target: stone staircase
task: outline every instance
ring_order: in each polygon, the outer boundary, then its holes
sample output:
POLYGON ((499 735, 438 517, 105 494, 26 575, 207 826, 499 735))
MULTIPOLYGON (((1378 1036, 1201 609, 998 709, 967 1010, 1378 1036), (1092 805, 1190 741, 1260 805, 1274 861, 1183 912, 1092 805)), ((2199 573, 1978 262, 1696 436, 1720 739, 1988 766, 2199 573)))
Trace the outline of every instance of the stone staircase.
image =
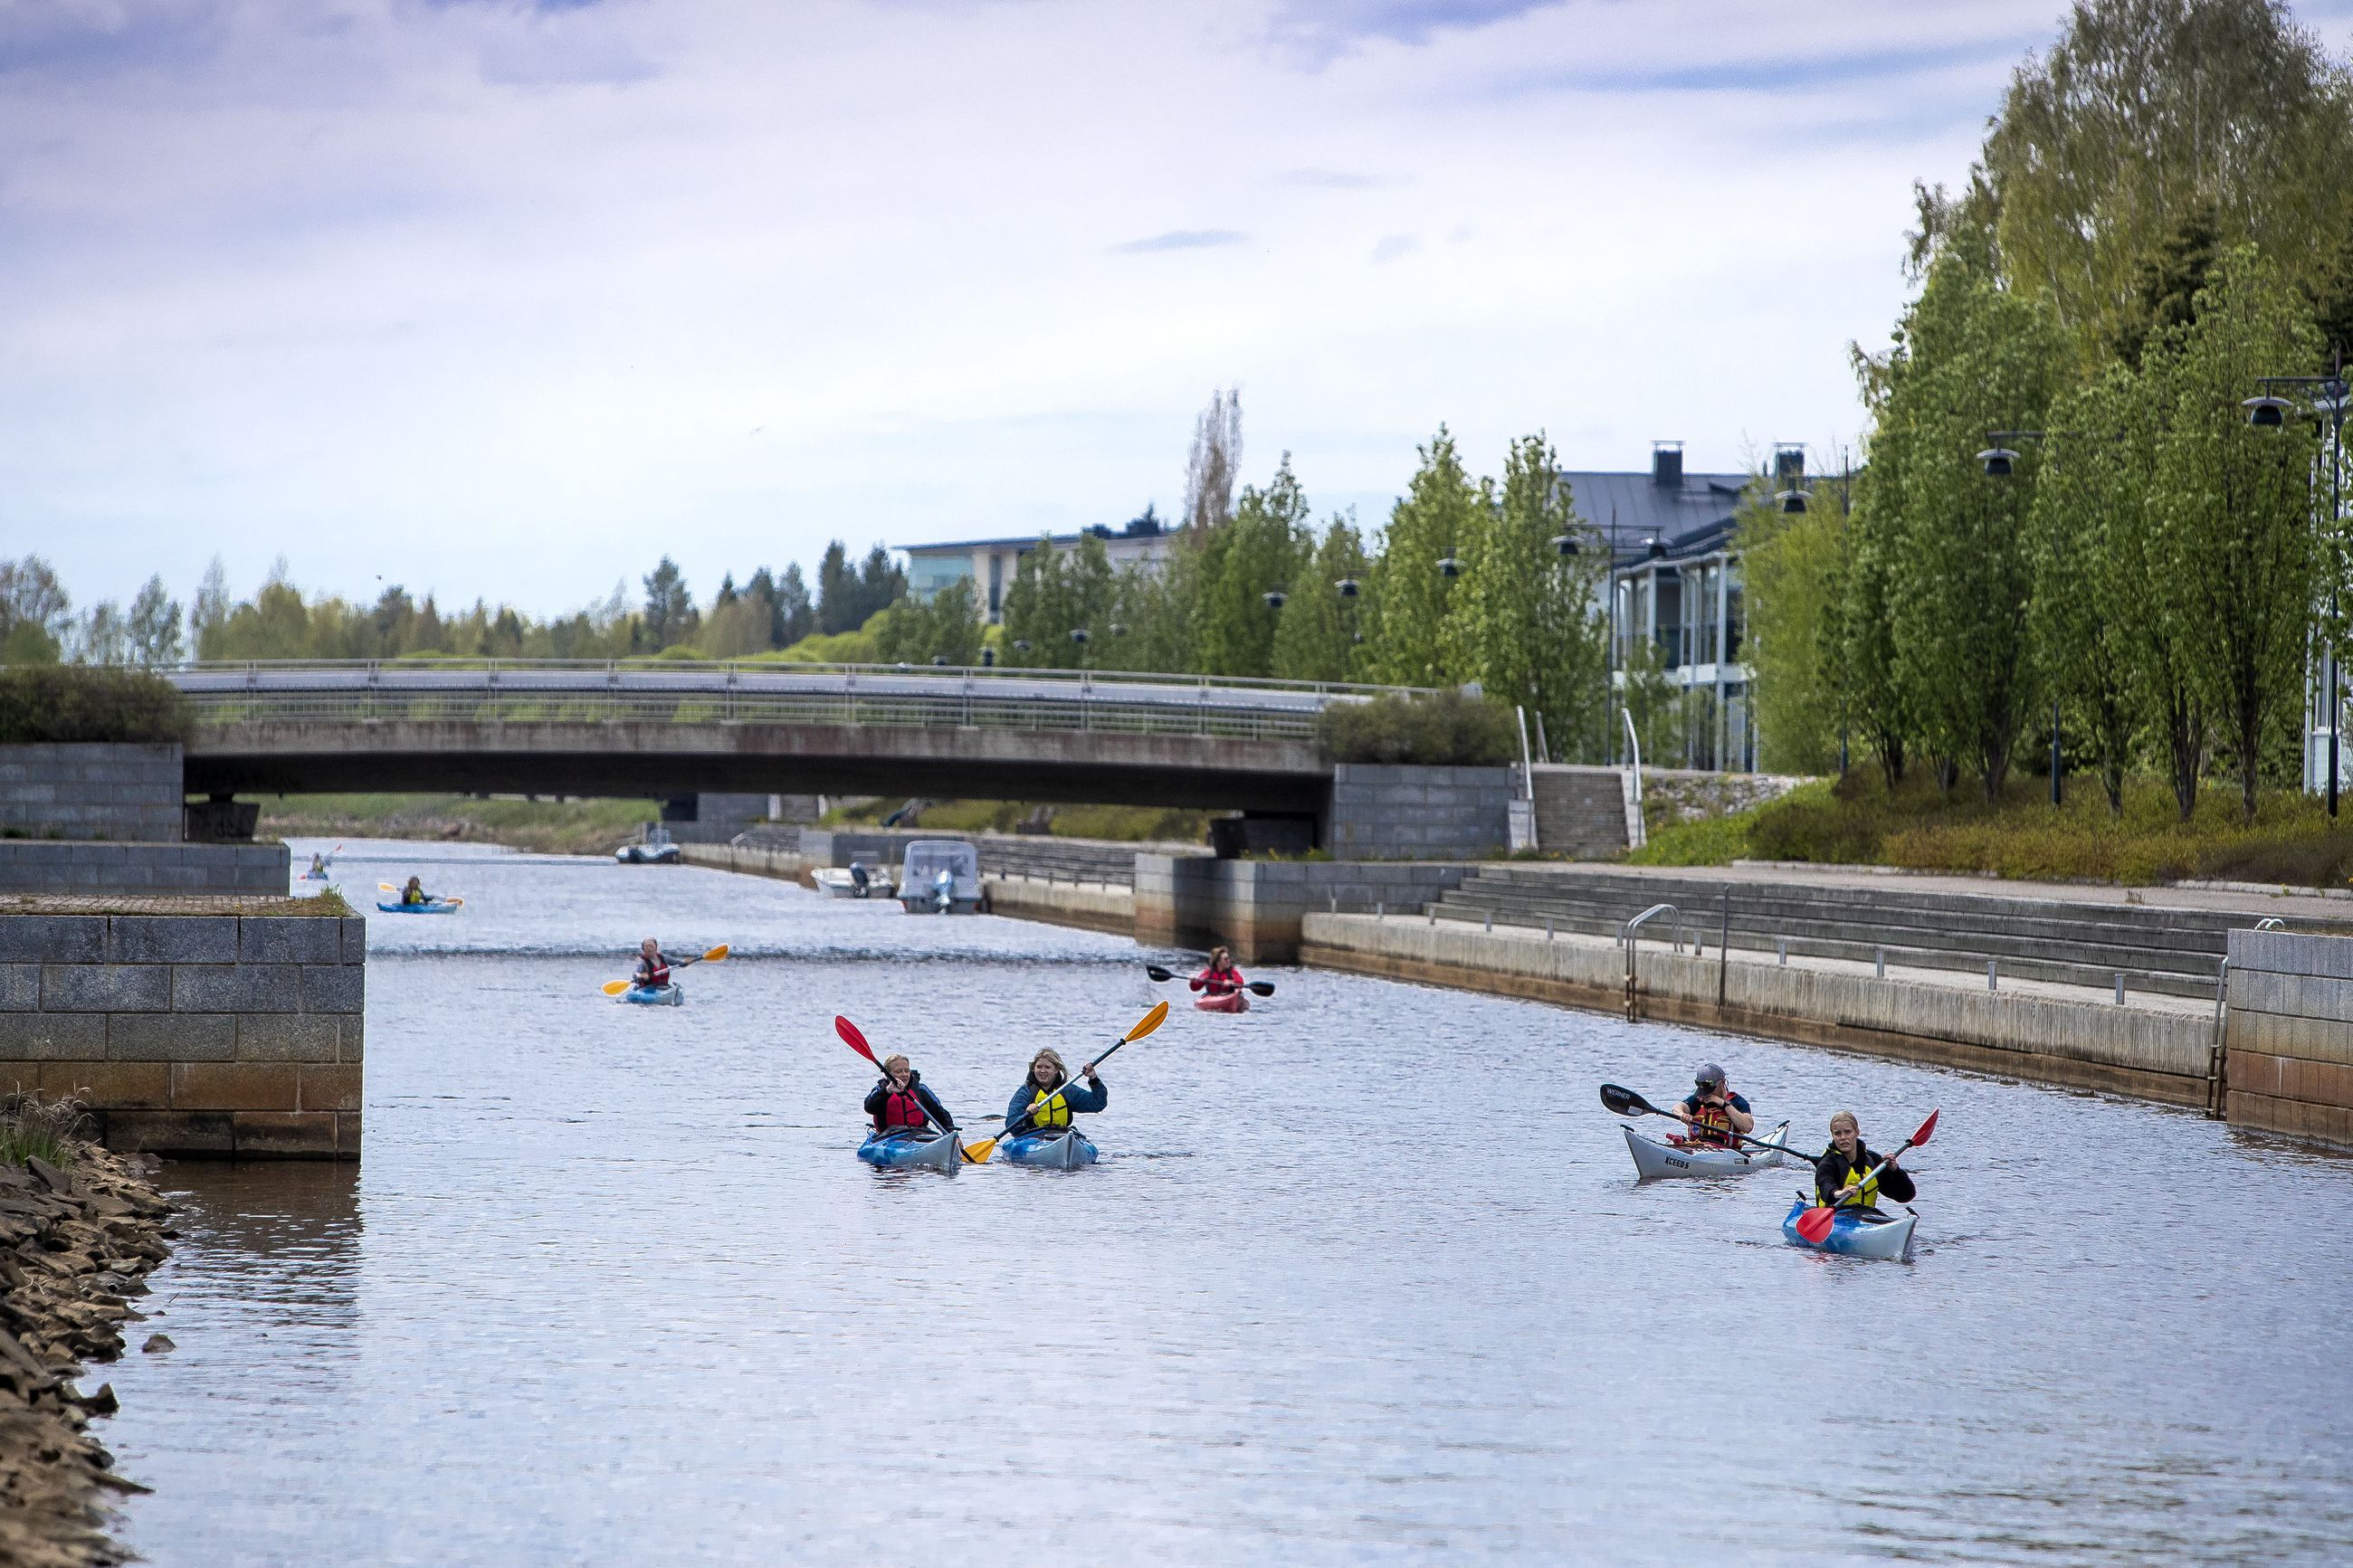
POLYGON ((1546 853, 1572 855, 1580 859, 1609 859, 1623 856, 1628 848, 1621 770, 1555 764, 1536 767, 1533 772, 1535 811, 1538 847, 1546 853))
MULTIPOLYGON (((1894 885, 1885 888, 1727 881, 1704 876, 1666 877, 1512 865, 1484 868, 1435 902, 1439 918, 1542 929, 1615 938, 1626 921, 1656 902, 1676 904, 1688 931, 1715 948, 1730 889, 1730 946, 1771 953, 1786 940, 1790 955, 1872 963, 1882 952, 1889 965, 1981 972, 1990 959, 2000 975, 2106 989, 2121 973, 2129 990, 2197 997, 2213 996, 2230 930, 2254 926, 2255 915, 2192 909, 2063 902, 2052 900, 1932 891, 1894 885)), ((1672 938, 1673 921, 1663 917, 1644 929, 1662 940, 1672 938)), ((2329 929, 2311 921, 2291 921, 2299 929, 2329 929)))

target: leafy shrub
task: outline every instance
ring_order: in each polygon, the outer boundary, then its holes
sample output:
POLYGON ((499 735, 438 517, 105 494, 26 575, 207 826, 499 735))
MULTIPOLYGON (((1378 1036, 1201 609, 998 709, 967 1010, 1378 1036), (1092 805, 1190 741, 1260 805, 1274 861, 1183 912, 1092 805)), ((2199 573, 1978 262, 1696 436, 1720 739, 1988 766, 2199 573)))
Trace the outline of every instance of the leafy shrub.
POLYGON ((142 742, 184 741, 192 720, 185 698, 166 680, 145 671, 97 666, 12 666, 0 669, 0 743, 117 742, 142 742))
POLYGON ((1361 702, 1337 702, 1324 709, 1318 721, 1318 745, 1328 759, 1336 763, 1427 765, 1490 766, 1509 763, 1519 752, 1513 710, 1498 703, 1450 689, 1424 697, 1386 695, 1361 702))
POLYGON ((45 1101, 37 1094, 12 1094, 0 1100, 0 1163, 21 1164, 29 1157, 38 1158, 57 1168, 69 1168, 74 1163, 79 1138, 86 1132, 89 1120, 81 1102, 69 1096, 45 1101))

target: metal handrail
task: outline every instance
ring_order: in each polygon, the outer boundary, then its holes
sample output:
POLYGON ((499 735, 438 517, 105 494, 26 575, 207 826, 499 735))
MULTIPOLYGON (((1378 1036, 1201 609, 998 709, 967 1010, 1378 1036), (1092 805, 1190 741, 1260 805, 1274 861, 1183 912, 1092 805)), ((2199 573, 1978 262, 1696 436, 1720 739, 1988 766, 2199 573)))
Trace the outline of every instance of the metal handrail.
POLYGON ((1625 1002, 1628 1020, 1632 1022, 1636 1016, 1637 998, 1637 960, 1640 927, 1660 914, 1673 914, 1676 921, 1675 952, 1683 952, 1684 932, 1683 918, 1678 908, 1673 904, 1662 902, 1651 906, 1625 922, 1621 930, 1620 940, 1627 953, 1625 1002))

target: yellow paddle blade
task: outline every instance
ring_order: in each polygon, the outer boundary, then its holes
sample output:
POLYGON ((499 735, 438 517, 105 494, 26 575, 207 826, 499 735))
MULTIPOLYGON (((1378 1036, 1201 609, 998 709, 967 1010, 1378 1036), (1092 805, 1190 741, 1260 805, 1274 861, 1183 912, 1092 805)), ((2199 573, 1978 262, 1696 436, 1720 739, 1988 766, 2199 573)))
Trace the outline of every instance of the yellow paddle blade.
POLYGON ((400 890, 392 884, 385 882, 379 882, 377 885, 380 890, 386 892, 396 892, 400 890))
POLYGON ((1158 1028, 1166 1017, 1169 1010, 1169 1004, 1164 1000, 1157 1003, 1124 1037, 1125 1042, 1134 1042, 1149 1035, 1158 1028))
POLYGON ((601 988, 603 993, 609 996, 617 996, 631 988, 632 982, 623 980, 605 983, 601 988))
POLYGON ((729 944, 723 943, 708 951, 702 957, 702 962, 722 962, 729 956, 731 950, 729 944))
POLYGON ((963 1146, 963 1153, 968 1163, 984 1164, 989 1162, 998 1139, 991 1138, 963 1146))
POLYGON ((453 908, 462 907, 466 900, 461 897, 448 897, 439 900, 453 908))

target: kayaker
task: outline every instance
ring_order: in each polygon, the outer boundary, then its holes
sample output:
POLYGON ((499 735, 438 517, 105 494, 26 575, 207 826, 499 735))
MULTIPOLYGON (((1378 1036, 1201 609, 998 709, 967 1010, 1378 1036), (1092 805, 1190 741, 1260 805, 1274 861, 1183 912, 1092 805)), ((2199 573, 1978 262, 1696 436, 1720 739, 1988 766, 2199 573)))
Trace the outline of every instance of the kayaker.
POLYGON ((1687 1125, 1689 1142, 1715 1147, 1738 1147, 1735 1133, 1752 1133, 1756 1121, 1746 1098, 1730 1091, 1724 1068, 1709 1062, 1696 1069, 1694 1092, 1674 1108, 1673 1114, 1687 1125))
POLYGON ((427 905, 432 900, 422 888, 420 877, 413 875, 408 880, 401 895, 401 902, 406 906, 427 905))
POLYGON ((309 877, 315 879, 323 879, 328 874, 326 863, 322 853, 314 851, 308 873, 309 877))
POLYGON ((953 1119, 911 1066, 904 1055, 892 1055, 882 1063, 883 1079, 866 1098, 862 1106, 879 1133, 900 1128, 922 1130, 934 1122, 952 1134, 956 1129, 953 1119))
POLYGON ((1206 992, 1212 996, 1231 994, 1241 990, 1246 983, 1244 977, 1232 964, 1229 950, 1223 945, 1212 948, 1207 967, 1188 982, 1191 990, 1198 992, 1206 992))
POLYGON ((1874 1208, 1881 1194, 1899 1203, 1911 1201, 1917 1194, 1913 1179, 1892 1159, 1883 1160, 1863 1144, 1855 1115, 1843 1110, 1831 1117, 1831 1144, 1816 1163, 1818 1198, 1824 1206, 1874 1208))
POLYGON ((1069 1075, 1058 1052, 1050 1047, 1040 1049, 1031 1061, 1028 1079, 1013 1094, 1005 1118, 1005 1131, 1009 1137, 1026 1127, 1056 1131, 1070 1127, 1072 1113, 1097 1113, 1107 1106, 1108 1095, 1091 1061, 1079 1069, 1087 1088, 1066 1088, 1069 1075))
POLYGON ((633 977, 634 983, 640 989, 658 990, 667 987, 671 982, 671 969, 701 962, 700 955, 674 958, 662 952, 656 939, 649 936, 642 942, 638 964, 633 977))

